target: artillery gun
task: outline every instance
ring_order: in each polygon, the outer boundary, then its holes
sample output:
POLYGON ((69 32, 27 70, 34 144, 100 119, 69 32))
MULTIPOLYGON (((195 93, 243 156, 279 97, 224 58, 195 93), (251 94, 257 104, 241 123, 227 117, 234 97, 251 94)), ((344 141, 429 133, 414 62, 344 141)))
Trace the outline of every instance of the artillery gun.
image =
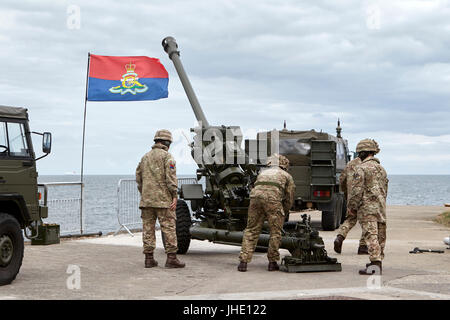
MULTIPOLYGON (((266 164, 269 144, 276 149, 278 145, 277 131, 272 132, 269 141, 261 133, 255 141, 245 140, 245 150, 242 149, 243 136, 239 126, 211 126, 205 116, 181 62, 177 44, 174 38, 166 37, 162 42, 162 46, 174 65, 198 122, 198 126, 190 131, 195 133, 191 146, 191 154, 198 166, 197 173, 197 180, 205 179, 205 191, 202 184, 185 184, 181 186, 176 210, 177 220, 178 253, 183 254, 188 251, 191 239, 206 240, 216 243, 241 246, 243 233, 247 223, 247 216, 250 199, 249 195, 257 176, 259 169, 266 164), (189 209, 186 201, 190 201, 191 209, 196 220, 192 223, 189 209)), ((328 257, 324 244, 317 231, 313 230, 310 225, 310 219, 305 214, 302 221, 285 223, 280 248, 287 249, 293 255, 282 260, 282 270, 290 272, 321 271, 341 271, 341 266, 335 258, 328 257)), ((268 225, 265 223, 257 244, 257 250, 267 249, 270 236, 268 225)))

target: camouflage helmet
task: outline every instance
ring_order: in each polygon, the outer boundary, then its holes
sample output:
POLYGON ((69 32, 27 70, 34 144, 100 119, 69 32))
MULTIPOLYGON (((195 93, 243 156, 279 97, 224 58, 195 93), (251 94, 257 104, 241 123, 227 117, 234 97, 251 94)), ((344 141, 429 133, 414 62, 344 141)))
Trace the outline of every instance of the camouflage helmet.
POLYGON ((363 139, 358 143, 356 148, 356 152, 367 151, 371 151, 375 153, 376 154, 380 152, 379 146, 377 142, 375 140, 371 139, 363 139))
POLYGON ((281 168, 287 170, 289 167, 289 161, 285 156, 277 154, 273 154, 268 158, 267 163, 268 166, 275 166, 277 165, 281 168))
POLYGON ((155 142, 157 140, 164 140, 172 142, 173 141, 171 132, 167 130, 163 129, 159 130, 158 130, 155 135, 154 138, 155 142))

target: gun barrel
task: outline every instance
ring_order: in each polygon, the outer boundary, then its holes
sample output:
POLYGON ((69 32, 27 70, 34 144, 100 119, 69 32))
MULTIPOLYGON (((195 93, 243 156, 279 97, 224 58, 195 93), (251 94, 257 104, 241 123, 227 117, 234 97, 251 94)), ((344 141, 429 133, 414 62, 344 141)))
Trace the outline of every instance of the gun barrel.
MULTIPOLYGON (((222 243, 236 245, 241 245, 242 243, 244 232, 242 231, 231 231, 220 229, 207 228, 195 225, 190 228, 191 236, 196 239, 207 240, 218 243, 222 243)), ((283 249, 291 250, 295 249, 298 245, 298 238, 290 236, 283 236, 281 239, 280 248, 283 249)), ((268 234, 260 234, 258 239, 257 246, 265 247, 269 247, 270 235, 268 234)))
POLYGON ((162 45, 165 51, 173 63, 180 79, 196 118, 201 124, 202 127, 209 127, 209 124, 204 114, 199 102, 197 98, 187 75, 184 69, 180 59, 178 48, 176 41, 173 37, 167 37, 162 40, 162 45))

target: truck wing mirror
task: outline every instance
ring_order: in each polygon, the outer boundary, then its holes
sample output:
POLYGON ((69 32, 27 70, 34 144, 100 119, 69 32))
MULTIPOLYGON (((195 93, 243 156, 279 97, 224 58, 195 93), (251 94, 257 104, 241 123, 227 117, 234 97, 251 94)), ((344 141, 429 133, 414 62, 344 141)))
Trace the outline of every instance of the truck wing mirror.
POLYGON ((42 151, 47 154, 49 154, 51 151, 52 137, 50 132, 44 132, 43 135, 42 151))

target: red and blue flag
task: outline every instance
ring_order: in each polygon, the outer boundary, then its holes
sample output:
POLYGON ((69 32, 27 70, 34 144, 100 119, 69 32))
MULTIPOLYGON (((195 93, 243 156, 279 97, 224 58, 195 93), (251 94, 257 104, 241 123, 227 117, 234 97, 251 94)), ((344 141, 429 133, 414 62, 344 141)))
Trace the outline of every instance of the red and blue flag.
POLYGON ((168 97, 168 73, 158 59, 144 56, 131 56, 127 57, 123 56, 104 56, 91 54, 90 58, 87 101, 125 101, 148 100, 155 100, 168 97))

